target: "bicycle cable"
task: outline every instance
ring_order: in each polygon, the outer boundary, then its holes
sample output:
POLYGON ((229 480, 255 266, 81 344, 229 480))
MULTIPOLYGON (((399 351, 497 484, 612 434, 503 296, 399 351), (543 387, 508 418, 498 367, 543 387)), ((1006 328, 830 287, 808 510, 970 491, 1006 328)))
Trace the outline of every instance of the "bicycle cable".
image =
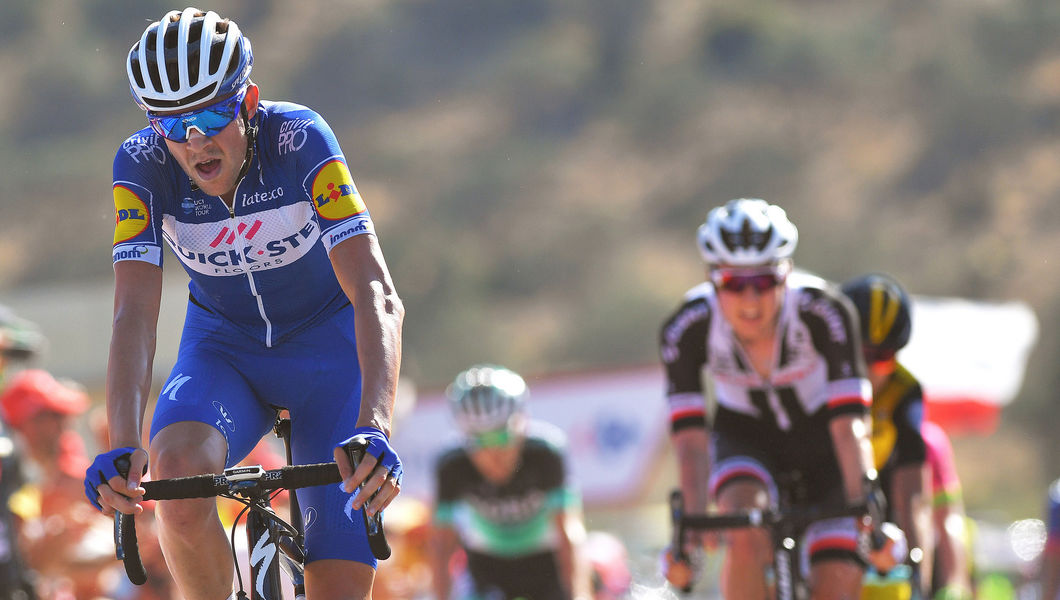
POLYGON ((230 529, 230 544, 232 549, 234 569, 236 574, 239 590, 236 598, 246 598, 243 585, 242 576, 239 568, 238 557, 236 553, 235 538, 236 529, 239 522, 243 517, 251 508, 250 502, 245 502, 244 507, 236 516, 230 529))

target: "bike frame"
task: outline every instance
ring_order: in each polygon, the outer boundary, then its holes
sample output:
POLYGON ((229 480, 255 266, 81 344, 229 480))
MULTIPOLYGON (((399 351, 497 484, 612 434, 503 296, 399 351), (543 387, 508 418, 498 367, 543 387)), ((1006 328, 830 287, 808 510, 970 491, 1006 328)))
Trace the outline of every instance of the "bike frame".
MULTIPOLYGON (((281 564, 292 582, 296 600, 305 600, 304 573, 304 534, 297 497, 294 491, 289 492, 290 506, 290 524, 285 523, 272 509, 269 493, 255 486, 245 492, 237 491, 252 503, 247 513, 246 531, 250 568, 251 600, 278 600, 282 597, 281 564), (254 510, 253 505, 264 510, 254 510)), ((278 414, 274 426, 275 435, 283 440, 287 465, 292 464, 290 438, 290 420, 278 414)))
POLYGON ((671 493, 670 504, 673 533, 672 547, 676 558, 687 561, 689 556, 683 551, 685 534, 690 530, 718 530, 751 527, 762 527, 769 531, 773 544, 774 559, 773 563, 776 598, 780 600, 806 600, 809 596, 809 590, 802 575, 800 548, 800 538, 806 527, 815 520, 851 516, 860 517, 866 515, 869 510, 866 504, 830 509, 797 511, 785 508, 777 509, 751 509, 745 512, 726 514, 685 514, 682 493, 677 489, 671 493))
MULTIPOLYGON (((191 498, 225 497, 239 501, 246 506, 232 525, 233 537, 236 525, 243 514, 247 515, 246 533, 250 555, 251 600, 279 600, 283 597, 280 570, 286 571, 293 585, 296 599, 304 600, 304 542, 301 515, 294 489, 304 487, 337 483, 342 479, 334 462, 314 465, 295 465, 267 471, 259 465, 229 468, 220 475, 209 474, 180 478, 143 482, 145 500, 167 500, 191 498), (289 489, 291 505, 290 524, 276 514, 271 507, 271 492, 282 489, 289 489)), ((146 573, 140 560, 136 537, 134 516, 117 512, 115 516, 115 537, 116 557, 124 562, 127 575, 132 583, 140 586, 147 581, 146 573)), ((391 553, 383 531, 382 511, 371 517, 363 512, 369 545, 378 560, 388 559, 391 553)), ((368 440, 355 436, 344 448, 355 470, 364 455, 368 440)), ((284 440, 287 462, 291 462, 290 435, 290 420, 278 416, 273 430, 284 440)), ((129 465, 127 457, 116 461, 119 472, 127 478, 129 465)), ((240 589, 236 598, 248 598, 243 588, 242 575, 237 567, 236 571, 240 589)))

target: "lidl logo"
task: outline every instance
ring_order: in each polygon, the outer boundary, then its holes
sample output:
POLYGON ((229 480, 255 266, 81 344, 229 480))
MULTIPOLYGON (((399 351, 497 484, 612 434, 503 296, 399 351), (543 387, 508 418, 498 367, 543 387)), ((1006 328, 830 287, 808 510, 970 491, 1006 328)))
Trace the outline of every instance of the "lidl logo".
POLYGON ((366 209, 353 184, 352 178, 346 165, 340 160, 334 160, 324 165, 317 174, 313 182, 312 189, 315 209, 321 217, 331 220, 340 220, 364 212, 366 209))
POLYGON ((137 236, 147 228, 150 221, 150 217, 147 207, 139 197, 129 189, 120 185, 114 185, 113 190, 115 209, 115 222, 114 245, 129 240, 137 236))

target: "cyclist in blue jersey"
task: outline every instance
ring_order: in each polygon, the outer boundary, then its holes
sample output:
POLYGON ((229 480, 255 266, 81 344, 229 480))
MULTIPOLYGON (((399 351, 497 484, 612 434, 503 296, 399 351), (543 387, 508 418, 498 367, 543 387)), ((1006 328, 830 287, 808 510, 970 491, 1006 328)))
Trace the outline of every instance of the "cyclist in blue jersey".
POLYGON ((520 597, 536 600, 588 600, 591 590, 588 563, 578 552, 585 535, 578 495, 568 481, 565 441, 561 430, 544 422, 529 419, 525 406, 529 393, 525 382, 518 374, 496 365, 477 365, 459 374, 448 391, 450 409, 464 437, 460 444, 440 455, 435 470, 437 484, 432 541, 433 583, 438 600, 454 598, 481 600, 513 600, 520 597), (454 583, 450 573, 451 558, 462 547, 466 556, 466 577, 454 583))
MULTIPOLYGON (((758 199, 736 199, 710 211, 696 238, 707 267, 707 281, 690 290, 660 332, 660 355, 666 372, 671 431, 687 511, 704 512, 712 499, 721 513, 776 506, 786 483, 796 478, 804 484, 797 504, 838 507, 865 500, 866 482, 874 473, 867 418, 872 389, 865 375, 856 316, 848 300, 833 286, 816 277, 792 271, 792 257, 799 235, 782 208, 758 199), (705 403, 704 369, 709 373, 716 410, 708 416, 705 403)), ((817 521, 805 532, 803 548, 808 552, 813 599, 858 597, 865 562, 863 534, 854 518, 817 521)), ((760 529, 732 529, 725 534, 727 548, 720 587, 725 598, 745 600, 764 599, 770 594, 771 544, 767 533, 760 529)), ((666 565, 668 580, 684 586, 689 568, 671 559, 666 565)))
MULTIPOLYGON (((128 53, 126 64, 132 94, 149 124, 126 139, 118 150, 113 166, 115 303, 107 387, 111 450, 97 457, 86 474, 86 495, 104 514, 141 512, 141 478, 149 464, 154 479, 218 472, 239 462, 271 427, 277 407, 291 411, 294 463, 339 462, 343 486, 324 486, 298 491, 306 529, 306 587, 311 600, 370 597, 375 566, 359 510, 378 513, 399 493, 402 466, 388 440, 400 360, 403 308, 386 267, 369 212, 357 191, 334 133, 319 114, 295 103, 260 101, 258 87, 249 79, 253 60, 250 42, 235 23, 208 10, 171 11, 147 27, 128 53), (140 440, 149 391, 161 294, 163 245, 169 246, 190 277, 188 306, 177 360, 156 401, 147 451, 140 440), (337 445, 357 433, 369 438, 368 455, 355 473, 337 445), (127 479, 117 472, 116 460, 125 457, 132 465, 127 479)), ((182 596, 192 599, 221 600, 232 595, 233 568, 230 549, 213 500, 161 501, 157 509, 162 547, 182 596)))

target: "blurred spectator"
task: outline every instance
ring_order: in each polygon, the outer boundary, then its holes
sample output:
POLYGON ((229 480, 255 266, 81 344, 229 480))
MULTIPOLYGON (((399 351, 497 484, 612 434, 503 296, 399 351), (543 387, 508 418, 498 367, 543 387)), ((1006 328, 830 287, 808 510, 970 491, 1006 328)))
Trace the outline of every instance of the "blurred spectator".
MULTIPOLYGON (((26 567, 18 545, 18 522, 10 507, 11 499, 25 483, 22 452, 16 443, 9 427, 0 414, 0 600, 19 600, 36 598, 32 575, 26 567)), ((44 347, 44 339, 33 325, 17 317, 6 307, 0 305, 0 391, 3 391, 6 368, 9 364, 28 360, 38 355, 44 347)))
POLYGON ((1048 500, 1049 504, 1047 520, 1048 530, 1045 548, 1042 555, 1041 574, 1041 582, 1044 600, 1060 600, 1060 479, 1058 479, 1049 487, 1048 500))
POLYGON ((432 575, 429 550, 431 541, 431 508, 425 503, 412 497, 400 496, 385 511, 384 527, 393 552, 391 559, 379 563, 373 590, 373 599, 378 600, 415 600, 433 597, 432 590, 432 575))
POLYGON ((72 427, 71 418, 85 412, 89 403, 87 394, 76 386, 58 381, 46 371, 31 368, 13 376, 0 397, 0 413, 17 435, 17 442, 26 450, 28 483, 15 494, 11 501, 12 510, 21 518, 20 544, 27 564, 38 574, 38 594, 44 599, 94 598, 101 595, 113 576, 112 540, 109 526, 95 517, 95 511, 83 501, 83 476, 89 463, 82 438, 72 427))

